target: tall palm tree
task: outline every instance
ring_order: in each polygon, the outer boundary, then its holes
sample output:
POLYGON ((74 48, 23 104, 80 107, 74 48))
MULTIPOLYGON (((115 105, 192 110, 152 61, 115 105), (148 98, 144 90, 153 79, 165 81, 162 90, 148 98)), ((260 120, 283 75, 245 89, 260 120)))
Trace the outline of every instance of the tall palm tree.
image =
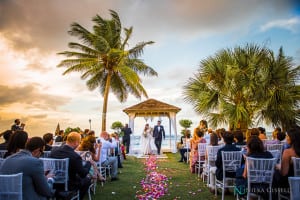
POLYGON ((251 44, 248 44, 244 47, 237 47, 233 49, 224 49, 216 53, 215 57, 210 57, 202 61, 198 72, 194 77, 189 79, 187 83, 183 88, 184 97, 185 101, 193 105, 195 111, 207 117, 210 124, 214 127, 226 123, 233 129, 238 128, 244 129, 262 120, 269 122, 279 122, 296 119, 295 118, 295 108, 299 100, 299 94, 295 96, 297 89, 295 79, 299 73, 299 70, 291 68, 290 60, 283 56, 280 56, 272 61, 273 52, 266 48, 251 44), (285 92, 290 94, 292 100, 280 101, 276 101, 276 106, 273 105, 274 101, 270 100, 274 93, 272 81, 280 85, 280 87, 285 87, 285 92), (287 109, 288 113, 284 114, 280 119, 276 118, 282 110, 281 106, 292 108, 287 109), (287 71, 291 79, 285 79, 285 82, 274 81, 273 78, 282 76, 287 78, 287 71), (279 65, 286 64, 285 70, 278 70, 279 65), (276 112, 269 113, 272 108, 276 112))
POLYGON ((74 72, 82 72, 81 79, 88 79, 86 83, 88 88, 91 90, 98 88, 103 96, 102 125, 102 131, 106 130, 106 120, 108 97, 110 91, 114 93, 119 101, 123 102, 127 100, 129 94, 131 94, 138 98, 143 96, 148 97, 146 91, 142 85, 142 81, 138 74, 153 76, 157 76, 157 72, 152 68, 148 66, 139 58, 142 54, 145 46, 155 43, 153 41, 141 42, 132 48, 126 49, 129 45, 128 42, 133 32, 133 28, 124 28, 124 38, 122 38, 122 28, 120 19, 116 11, 110 10, 111 18, 110 20, 104 19, 97 14, 92 20, 94 24, 92 32, 83 27, 77 23, 72 23, 69 34, 78 38, 79 38, 82 43, 72 42, 69 43, 69 47, 78 51, 64 51, 57 54, 67 56, 69 59, 62 60, 58 65, 58 67, 67 67, 67 70, 62 74, 65 75, 74 72))

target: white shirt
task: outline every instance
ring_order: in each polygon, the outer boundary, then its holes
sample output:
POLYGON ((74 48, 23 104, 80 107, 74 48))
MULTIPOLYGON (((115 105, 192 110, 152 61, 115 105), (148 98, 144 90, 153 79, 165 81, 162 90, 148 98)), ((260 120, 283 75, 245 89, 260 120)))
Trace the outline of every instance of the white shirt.
POLYGON ((105 161, 107 160, 108 154, 111 148, 112 149, 113 149, 117 147, 117 144, 115 138, 112 138, 112 142, 108 141, 101 137, 96 140, 98 141, 100 140, 102 144, 101 151, 100 159, 99 159, 98 163, 100 164, 105 161))

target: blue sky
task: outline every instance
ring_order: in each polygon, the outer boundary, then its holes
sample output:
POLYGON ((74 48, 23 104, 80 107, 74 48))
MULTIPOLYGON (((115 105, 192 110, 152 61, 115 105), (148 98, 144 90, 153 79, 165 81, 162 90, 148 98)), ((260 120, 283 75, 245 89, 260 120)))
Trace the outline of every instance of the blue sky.
MULTIPOLYGON (((143 77, 143 84, 150 97, 183 108, 177 115, 177 120, 184 119, 191 119, 195 127, 204 116, 200 116, 193 111, 192 107, 183 101, 182 92, 182 87, 187 81, 199 68, 200 61, 222 49, 253 43, 260 45, 265 45, 276 53, 281 46, 287 56, 293 57, 295 65, 300 65, 300 10, 299 1, 291 0, 254 0, 250 1, 232 0, 188 0, 184 1, 176 0, 91 0, 87 1, 75 0, 0 0, 0 126, 3 131, 11 126, 15 117, 26 123, 26 130, 32 135, 41 135, 47 132, 53 132, 59 121, 61 128, 74 127, 89 128, 88 118, 92 120, 92 127, 99 134, 101 121, 102 99, 97 90, 89 92, 84 83, 76 73, 66 76, 62 76, 63 69, 55 67, 64 58, 56 55, 59 51, 68 50, 67 43, 77 39, 67 34, 71 23, 76 22, 87 28, 92 27, 91 18, 97 14, 105 18, 110 18, 109 9, 117 10, 124 28, 133 26, 133 36, 130 41, 130 46, 142 41, 155 41, 153 45, 147 46, 142 57, 145 63, 152 67, 158 72, 159 76, 154 78, 143 77)), ((121 105, 111 93, 109 97, 108 118, 108 127, 115 121, 127 122, 128 118, 123 109, 146 100, 145 98, 139 99, 130 96, 126 102, 121 105)), ((141 132, 145 123, 144 119, 140 118, 135 121, 137 135, 141 132)), ((167 119, 162 122, 167 127, 167 119)))

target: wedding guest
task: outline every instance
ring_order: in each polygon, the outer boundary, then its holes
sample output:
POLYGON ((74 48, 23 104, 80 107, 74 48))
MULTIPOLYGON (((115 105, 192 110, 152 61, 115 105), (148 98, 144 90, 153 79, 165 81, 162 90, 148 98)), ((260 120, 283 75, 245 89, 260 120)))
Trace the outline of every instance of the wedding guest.
MULTIPOLYGON (((216 177, 218 180, 222 180, 223 178, 223 172, 222 155, 221 151, 240 151, 240 149, 238 148, 233 144, 234 136, 231 132, 227 131, 225 131, 223 135, 224 143, 225 141, 225 146, 219 149, 217 153, 217 157, 216 162, 215 164, 217 168, 216 171, 216 177)), ((230 174, 229 177, 233 175, 231 174, 230 174)))
MULTIPOLYGON (((87 176, 91 167, 91 163, 87 161, 84 166, 82 161, 82 159, 79 154, 76 153, 75 150, 79 145, 81 141, 81 135, 76 132, 72 132, 67 135, 66 142, 67 143, 63 145, 53 149, 50 154, 51 159, 52 158, 56 158, 60 159, 65 158, 69 158, 69 165, 68 172, 69 178, 68 183, 68 187, 70 191, 75 190, 79 190, 80 192, 80 199, 83 199, 91 183, 91 179, 87 176)), ((58 190, 62 188, 57 188, 58 190)))
MULTIPOLYGON (((203 137, 204 135, 203 130, 198 127, 194 129, 194 133, 192 139, 190 141, 191 152, 190 153, 190 169, 191 173, 196 173, 195 166, 195 165, 199 158, 198 149, 198 144, 201 143, 206 143, 206 141, 203 137)), ((202 156, 204 157, 200 158, 201 160, 205 160, 205 156, 202 156)))
POLYGON ((124 133, 123 140, 123 144, 126 148, 126 154, 130 153, 129 152, 130 146, 130 136, 132 133, 132 131, 130 127, 128 127, 128 123, 127 125, 126 123, 124 128, 122 128, 122 132, 124 133))
POLYGON ((43 160, 38 159, 41 155, 43 153, 44 143, 43 139, 39 137, 33 137, 26 143, 26 147, 18 152, 6 158, 0 167, 0 174, 10 174, 23 173, 22 182, 22 190, 23 200, 40 199, 46 199, 54 196, 54 194, 49 187, 46 176, 44 175, 43 160))
POLYGON ((64 130, 60 130, 58 133, 58 134, 55 139, 55 142, 63 142, 64 134, 64 130))
POLYGON ((97 143, 95 137, 88 135, 90 136, 86 136, 81 142, 77 149, 78 151, 82 151, 80 153, 81 158, 86 161, 88 161, 90 162, 92 166, 92 170, 90 170, 90 173, 93 179, 98 180, 102 182, 106 180, 105 179, 100 173, 97 166, 97 162, 100 160, 101 148, 102 143, 97 143))
POLYGON ((288 177, 293 176, 294 176, 292 157, 296 157, 299 158, 300 156, 300 128, 299 126, 295 126, 287 131, 286 140, 287 142, 290 146, 290 148, 284 150, 283 152, 281 164, 281 165, 276 167, 279 169, 281 177, 279 179, 279 184, 280 188, 289 188, 288 177))
POLYGON ((24 126, 23 124, 23 128, 20 124, 21 124, 20 119, 15 119, 14 123, 11 127, 11 129, 12 131, 23 130, 24 126))
POLYGON ((51 133, 47 133, 43 135, 43 139, 45 143, 45 151, 51 151, 53 142, 53 134, 51 133))
POLYGON ((20 130, 16 131, 10 136, 10 137, 7 148, 7 152, 5 153, 4 158, 5 158, 15 153, 16 153, 22 149, 26 148, 25 147, 25 145, 28 139, 28 135, 27 132, 20 130))
POLYGON ((116 156, 117 158, 118 168, 123 168, 120 155, 120 141, 118 135, 119 134, 113 133, 112 132, 111 137, 113 137, 115 139, 117 146, 113 149, 112 156, 116 156))
POLYGON ((265 128, 261 127, 259 127, 257 128, 259 132, 259 136, 258 137, 262 140, 268 139, 267 138, 265 128))
POLYGON ((101 153, 100 158, 99 165, 106 167, 110 165, 111 167, 111 181, 115 181, 120 179, 117 176, 118 172, 118 168, 117 157, 108 156, 111 149, 113 149, 117 147, 117 146, 116 142, 114 138, 109 138, 109 134, 105 131, 103 131, 97 141, 100 141, 102 144, 101 153))
POLYGON ((189 144, 190 136, 191 138, 190 130, 186 130, 184 135, 181 138, 181 142, 180 140, 181 148, 180 146, 179 150, 181 157, 179 161, 177 162, 185 162, 187 161, 187 157, 188 156, 184 155, 190 152, 190 148, 188 144, 189 144))
POLYGON ((246 141, 245 143, 243 132, 241 130, 237 130, 233 132, 234 136, 235 145, 246 145, 246 141))
MULTIPOLYGON (((273 158, 273 156, 269 151, 265 151, 264 146, 262 141, 258 136, 254 135, 253 135, 251 136, 250 136, 247 142, 247 151, 246 155, 247 157, 258 158, 264 158, 268 159, 273 158)), ((245 163, 237 170, 236 175, 236 184, 239 187, 247 188, 247 164, 245 163)), ((263 199, 268 199, 268 194, 267 192, 263 193, 259 192, 260 189, 262 191, 267 190, 267 185, 261 184, 255 184, 251 185, 252 190, 253 188, 253 193, 257 193, 260 195, 264 196, 263 199)), ((246 193, 242 193, 244 194, 239 194, 239 197, 242 197, 246 195, 246 193)))
POLYGON ((9 139, 12 134, 12 131, 11 130, 7 130, 1 134, 3 137, 4 138, 4 142, 0 144, 0 150, 7 150, 8 143, 9 139))

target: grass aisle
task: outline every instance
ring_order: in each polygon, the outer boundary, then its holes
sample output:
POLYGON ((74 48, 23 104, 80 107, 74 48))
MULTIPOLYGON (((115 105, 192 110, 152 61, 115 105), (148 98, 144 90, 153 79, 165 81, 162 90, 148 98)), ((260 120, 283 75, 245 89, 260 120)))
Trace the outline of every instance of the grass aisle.
MULTIPOLYGON (((197 200, 202 199, 210 200, 211 199, 220 199, 221 195, 218 195, 218 198, 211 194, 207 188, 202 181, 198 179, 197 175, 189 173, 188 164, 176 162, 179 160, 179 154, 168 153, 168 159, 158 159, 158 169, 157 171, 165 175, 170 179, 168 183, 168 193, 160 199, 163 200, 171 200, 180 199, 184 200, 186 199, 190 200, 197 199, 197 200)), ((140 181, 145 177, 144 163, 145 159, 138 159, 134 157, 127 157, 127 160, 124 160, 123 167, 119 176, 120 180, 112 182, 107 180, 103 187, 99 184, 96 189, 96 194, 92 199, 119 200, 132 200, 137 199, 135 196, 137 191, 141 189, 140 181)), ((234 199, 232 194, 229 196, 225 196, 225 199, 234 199)), ((88 199, 87 197, 84 199, 88 199)))

